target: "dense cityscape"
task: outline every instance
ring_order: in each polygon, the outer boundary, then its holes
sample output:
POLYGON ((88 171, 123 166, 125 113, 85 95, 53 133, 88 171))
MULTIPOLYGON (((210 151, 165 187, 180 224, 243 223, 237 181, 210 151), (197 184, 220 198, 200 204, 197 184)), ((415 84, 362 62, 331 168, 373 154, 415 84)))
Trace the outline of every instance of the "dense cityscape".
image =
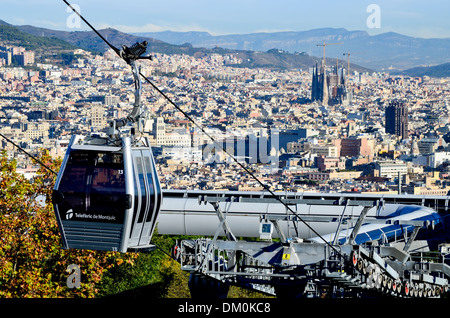
MULTIPOLYGON (((262 190, 261 186, 224 152, 220 145, 249 167, 260 180, 275 191, 393 193, 447 195, 450 189, 450 153, 447 136, 450 130, 449 116, 450 78, 396 76, 383 72, 364 73, 348 70, 345 62, 334 65, 321 65, 307 69, 278 70, 238 67, 243 62, 233 55, 171 55, 155 53, 151 61, 140 61, 141 71, 195 121, 196 126, 148 84, 143 85, 144 104, 148 107, 149 117, 143 133, 150 138, 155 152, 162 184, 165 189, 262 190), (213 136, 217 143, 213 144, 209 136, 213 136), (199 126, 209 134, 202 134, 199 126)), ((55 64, 35 63, 33 52, 0 44, 0 133, 33 154, 44 148, 55 158, 63 156, 71 135, 106 132, 110 120, 126 116, 131 109, 134 99, 133 77, 129 66, 111 50, 101 55, 75 49, 71 64, 63 67, 55 64)), ((23 153, 2 137, 0 147, 18 162, 19 171, 31 178, 39 168, 23 153)))

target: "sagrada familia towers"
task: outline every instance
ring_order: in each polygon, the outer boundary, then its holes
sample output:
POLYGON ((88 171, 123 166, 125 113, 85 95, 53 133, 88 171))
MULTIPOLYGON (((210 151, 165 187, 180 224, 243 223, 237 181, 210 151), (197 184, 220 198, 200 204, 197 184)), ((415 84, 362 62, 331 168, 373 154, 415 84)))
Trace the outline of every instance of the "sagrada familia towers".
POLYGON ((344 68, 339 69, 338 65, 335 66, 333 71, 332 71, 327 74, 324 61, 319 69, 317 63, 313 71, 312 82, 311 100, 319 102, 323 105, 348 105, 351 100, 351 92, 347 88, 347 80, 344 68))

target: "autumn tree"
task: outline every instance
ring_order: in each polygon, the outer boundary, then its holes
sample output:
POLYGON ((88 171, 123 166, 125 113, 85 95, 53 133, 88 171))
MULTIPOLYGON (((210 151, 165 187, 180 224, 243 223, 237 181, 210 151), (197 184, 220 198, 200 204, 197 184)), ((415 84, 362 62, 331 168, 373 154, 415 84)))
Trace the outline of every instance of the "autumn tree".
POLYGON ((94 297, 98 291, 97 286, 104 273, 124 263, 132 264, 135 258, 135 254, 123 254, 116 252, 109 252, 82 250, 62 250, 61 239, 51 201, 51 194, 56 176, 49 170, 58 171, 61 161, 52 159, 46 151, 41 151, 38 159, 50 169, 41 166, 35 178, 29 180, 16 171, 17 165, 16 160, 9 160, 6 152, 0 153, 0 297, 94 297), (80 269, 79 286, 74 287, 67 283, 71 273, 67 270, 72 263, 80 269))

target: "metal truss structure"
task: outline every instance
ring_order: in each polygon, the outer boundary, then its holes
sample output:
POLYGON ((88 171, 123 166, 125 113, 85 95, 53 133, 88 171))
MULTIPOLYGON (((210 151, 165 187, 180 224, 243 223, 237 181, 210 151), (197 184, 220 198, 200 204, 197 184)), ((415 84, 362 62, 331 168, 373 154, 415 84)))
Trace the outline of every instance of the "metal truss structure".
MULTIPOLYGON (((370 295, 401 297, 439 297, 448 290, 450 273, 450 268, 445 262, 448 246, 444 244, 440 246, 439 252, 424 252, 411 247, 421 244, 416 239, 419 230, 430 225, 418 220, 402 221, 403 225, 409 225, 415 227, 408 237, 402 237, 390 242, 382 240, 356 244, 355 239, 361 224, 370 221, 365 219, 365 211, 374 206, 383 203, 379 201, 324 201, 298 199, 285 203, 347 205, 352 204, 364 206, 363 211, 358 217, 340 217, 338 227, 353 219, 355 226, 346 239, 319 242, 286 237, 278 223, 281 218, 295 218, 296 216, 265 215, 261 220, 261 240, 255 241, 237 240, 227 222, 226 216, 220 208, 218 202, 233 200, 271 200, 270 198, 249 199, 234 197, 199 197, 200 202, 210 204, 214 207, 220 222, 214 237, 179 241, 174 250, 174 255, 180 263, 183 270, 191 273, 190 289, 193 296, 205 297, 215 295, 226 295, 227 286, 236 285, 279 297, 363 297, 370 295), (271 223, 278 234, 279 240, 273 240, 266 230, 271 223), (225 233, 225 237, 219 238, 219 233, 225 233)), ((324 216, 319 220, 315 216, 313 221, 331 222, 336 221, 324 216)), ((388 222, 385 220, 372 220, 369 222, 388 222)))

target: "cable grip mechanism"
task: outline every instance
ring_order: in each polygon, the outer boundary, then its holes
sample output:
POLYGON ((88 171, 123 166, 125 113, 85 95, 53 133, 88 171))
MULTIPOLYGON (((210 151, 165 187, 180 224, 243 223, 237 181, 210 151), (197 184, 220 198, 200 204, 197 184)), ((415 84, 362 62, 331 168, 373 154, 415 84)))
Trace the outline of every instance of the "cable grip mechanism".
POLYGON ((146 53, 146 51, 148 43, 147 41, 142 41, 144 42, 137 42, 128 48, 126 45, 122 45, 122 49, 119 53, 122 58, 129 64, 133 61, 135 61, 139 59, 147 59, 151 60, 153 58, 150 56, 141 56, 146 53))
POLYGON ((116 119, 110 122, 109 133, 110 138, 117 138, 119 132, 118 129, 124 126, 128 123, 132 123, 137 122, 138 126, 138 131, 141 132, 143 128, 143 120, 146 120, 142 116, 144 112, 141 106, 141 82, 139 74, 140 73, 135 62, 139 59, 146 59, 150 60, 153 58, 150 56, 142 56, 146 53, 148 42, 145 41, 141 42, 137 42, 131 46, 122 45, 122 49, 119 53, 120 57, 124 59, 125 62, 131 66, 133 74, 135 85, 135 101, 133 109, 129 115, 126 118, 116 119))

